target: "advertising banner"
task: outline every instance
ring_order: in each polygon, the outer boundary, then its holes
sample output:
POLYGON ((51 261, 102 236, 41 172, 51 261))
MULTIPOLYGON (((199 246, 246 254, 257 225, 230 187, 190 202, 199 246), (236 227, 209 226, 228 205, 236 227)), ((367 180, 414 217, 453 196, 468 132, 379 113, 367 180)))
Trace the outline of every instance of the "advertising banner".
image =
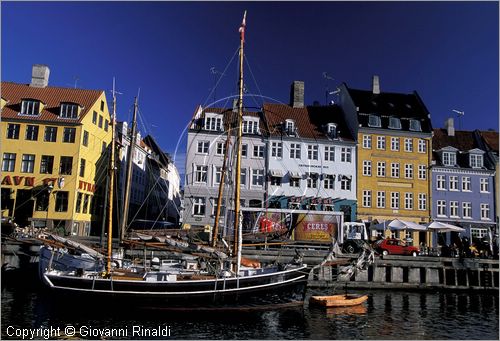
POLYGON ((308 213, 302 213, 298 214, 296 225, 294 232, 294 239, 298 241, 321 241, 330 242, 333 237, 337 238, 338 228, 342 218, 338 215, 333 215, 315 214, 310 212, 308 213))

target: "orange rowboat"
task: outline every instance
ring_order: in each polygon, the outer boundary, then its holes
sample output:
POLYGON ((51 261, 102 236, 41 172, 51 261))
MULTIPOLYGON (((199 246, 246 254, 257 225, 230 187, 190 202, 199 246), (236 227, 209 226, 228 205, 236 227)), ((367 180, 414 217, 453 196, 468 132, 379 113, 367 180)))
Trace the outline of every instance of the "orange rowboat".
POLYGON ((343 294, 345 295, 318 296, 313 296, 310 298, 310 302, 321 306, 328 307, 341 307, 354 306, 359 305, 366 301, 369 296, 365 295, 343 294))

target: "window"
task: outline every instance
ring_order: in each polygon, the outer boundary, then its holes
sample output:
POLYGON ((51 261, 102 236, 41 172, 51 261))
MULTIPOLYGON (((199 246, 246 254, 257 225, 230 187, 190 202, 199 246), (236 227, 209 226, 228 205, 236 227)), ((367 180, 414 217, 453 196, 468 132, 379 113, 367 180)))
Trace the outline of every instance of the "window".
POLYGON ((389 124, 388 128, 393 129, 401 130, 401 122, 399 118, 394 117, 390 117, 389 120, 389 124))
POLYGON ((216 149, 216 155, 225 155, 226 149, 225 151, 226 143, 225 141, 219 141, 221 142, 217 142, 216 149))
POLYGON ((241 147, 241 156, 243 157, 247 157, 248 153, 248 145, 246 144, 242 144, 241 147))
POLYGON ((92 122, 93 124, 97 124, 97 112, 95 111, 93 111, 92 122))
POLYGON ((410 179, 414 178, 413 177, 413 165, 411 164, 405 164, 405 178, 410 179))
POLYGON ((442 156, 443 165, 448 166, 455 166, 456 164, 456 153, 452 152, 444 152, 443 151, 442 156))
POLYGON ((341 162, 346 162, 350 163, 351 161, 351 148, 346 147, 342 147, 341 150, 341 162))
POLYGON ((452 191, 458 191, 458 176, 449 176, 449 190, 452 191))
POLYGON ((418 205, 418 209, 421 210, 426 210, 426 194, 424 193, 419 193, 418 196, 418 201, 419 201, 418 205))
POLYGON ((287 119, 285 122, 285 130, 287 134, 287 135, 291 136, 295 136, 296 132, 295 126, 295 122, 293 120, 287 119))
POLYGON ((83 136, 83 140, 82 144, 85 146, 88 146, 89 139, 89 135, 88 131, 84 131, 83 136))
POLYGON ((195 182, 198 183, 206 183, 207 181, 207 176, 208 166, 201 165, 197 165, 196 167, 195 165, 195 182))
POLYGON ((362 199, 363 207, 371 207, 371 191, 369 190, 363 190, 363 195, 362 199))
POLYGON ((489 204, 482 203, 480 204, 481 214, 481 220, 489 220, 490 218, 490 211, 489 204))
POLYGON ((386 139, 385 141, 385 136, 377 136, 377 149, 384 150, 385 150, 385 145, 386 139))
POLYGON ((240 186, 242 187, 246 187, 247 180, 246 182, 247 176, 247 169, 242 168, 241 170, 240 177, 240 186))
POLYGON ((38 135, 39 127, 38 125, 27 125, 26 130, 26 140, 30 140, 35 141, 38 139, 38 135))
POLYGON ((53 170, 54 156, 48 155, 42 155, 41 158, 40 169, 40 173, 45 174, 52 174, 53 170))
POLYGON ((76 128, 66 128, 68 127, 64 128, 63 138, 63 142, 68 143, 73 143, 75 142, 76 128))
POLYGON ((445 190, 445 176, 443 175, 437 175, 436 178, 436 189, 439 190, 445 190))
POLYGON ((470 166, 473 168, 479 168, 483 167, 483 157, 482 155, 474 154, 470 154, 470 166))
POLYGON ((101 115, 99 115, 98 127, 101 128, 103 127, 103 116, 101 115))
POLYGON ((337 124, 333 123, 328 123, 327 126, 327 133, 329 137, 334 139, 337 138, 337 124))
POLYGON ((369 127, 381 127, 381 122, 380 117, 373 115, 369 115, 369 119, 368 124, 369 127))
POLYGON ((101 100, 100 106, 100 110, 103 111, 104 111, 104 101, 101 100))
POLYGON ((15 124, 9 123, 7 129, 7 139, 19 139, 20 124, 15 124))
POLYGON ((222 129, 222 118, 220 117, 205 117, 205 123, 204 128, 205 130, 214 131, 221 131, 222 129))
POLYGON ((325 146, 324 160, 327 161, 334 161, 335 159, 335 147, 333 146, 325 146))
POLYGON ((264 170, 260 169, 252 169, 252 180, 251 185, 254 186, 262 186, 263 184, 264 174, 264 170))
POLYGON ((192 212, 194 216, 203 216, 205 215, 206 205, 206 199, 202 197, 197 197, 193 198, 193 212, 192 212))
POLYGON ((400 147, 400 142, 399 137, 391 137, 391 150, 394 151, 399 151, 400 147))
POLYGON ((481 239, 486 237, 488 233, 488 229, 482 228, 471 228, 470 231, 473 238, 481 239))
POLYGON ((450 217, 458 218, 458 201, 450 201, 450 217))
POLYGON ((412 152, 413 150, 413 142, 411 138, 405 138, 405 151, 408 152, 412 152))
POLYGON ((426 153, 427 150, 426 145, 426 141, 422 139, 419 139, 418 142, 418 152, 421 153, 426 153))
POLYGON ((296 143, 291 143, 290 146, 290 158, 293 159, 300 159, 301 157, 301 145, 296 143))
POLYGON ((385 177, 385 162, 377 162, 377 176, 380 177, 385 177))
POLYGON ((197 147, 197 152, 203 154, 208 154, 209 150, 209 142, 207 141, 199 141, 197 147))
POLYGON ((470 177, 462 177, 462 191, 471 191, 471 181, 470 177))
POLYGON ((413 193, 405 193, 405 209, 413 209, 413 193))
POLYGON ((271 181, 270 181, 272 186, 281 186, 282 179, 281 177, 271 176, 271 181))
POLYGON ((38 211, 46 211, 48 210, 49 194, 47 191, 41 191, 43 192, 39 192, 36 196, 35 210, 38 211))
POLYGON ((257 121, 249 120, 244 120, 242 126, 242 133, 247 134, 258 134, 259 132, 258 127, 258 123, 257 121))
POLYGON ((311 160, 318 160, 318 145, 308 145, 308 159, 311 160))
POLYGON ((44 141, 47 142, 56 142, 57 136, 57 127, 50 126, 46 126, 45 129, 44 141))
POLYGON ((282 142, 272 142, 271 155, 272 157, 281 158, 282 158, 282 142))
POLYGON ((437 200, 437 216, 446 216, 446 202, 443 200, 437 200))
POLYGON ((109 121, 106 119, 104 122, 104 130, 107 132, 109 128, 109 121))
POLYGON ((63 175, 71 175, 72 173, 72 169, 73 157, 65 156, 61 156, 60 161, 60 168, 59 173, 63 175))
POLYGON ((55 210, 58 212, 66 212, 68 209, 68 202, 69 192, 65 191, 57 191, 55 196, 56 196, 55 210))
POLYGON ((488 193, 489 191, 489 185, 488 178, 480 178, 480 192, 484 193, 488 193))
POLYGON ((371 135, 363 135, 363 148, 367 149, 371 149, 372 145, 372 140, 371 135))
POLYGON ((264 145, 254 145, 253 153, 253 157, 256 158, 263 158, 264 156, 264 145))
POLYGON ((290 187, 292 187, 299 188, 300 186, 300 179, 298 178, 290 177, 289 179, 289 183, 290 187))
POLYGON ((385 191, 377 191, 377 208, 385 208, 385 191))
POLYGON ((307 188, 317 188, 318 182, 318 174, 314 173, 309 173, 307 179, 307 188))
POLYGON ((324 175, 324 179, 323 180, 324 184, 324 188, 327 189, 334 189, 334 182, 335 178, 334 175, 329 174, 325 174, 327 175, 324 175))
POLYGON ((81 206, 83 197, 83 193, 79 193, 81 192, 77 193, 77 198, 76 202, 75 211, 76 213, 80 213, 81 211, 81 206))
POLYGON ((409 124, 409 130, 412 131, 421 131, 421 125, 420 121, 419 121, 415 119, 410 119, 409 124))
POLYGON ((80 177, 84 177, 85 175, 85 169, 86 161, 85 159, 81 159, 80 166, 79 175, 80 177))
POLYGON ((15 166, 16 154, 14 153, 3 153, 2 170, 3 171, 13 172, 15 170, 15 166))
POLYGON ((216 166, 214 172, 214 179, 213 181, 214 185, 219 185, 221 181, 222 175, 222 167, 216 166))
POLYGON ((351 190, 351 179, 349 177, 343 176, 341 180, 341 190, 351 190))
POLYGON ((77 104, 67 103, 63 103, 61 104, 60 117, 63 118, 71 118, 73 119, 78 118, 78 106, 77 104))
POLYGON ((472 206, 471 202, 462 202, 462 214, 463 218, 472 218, 472 206))
POLYGON ((84 196, 84 200, 83 204, 82 213, 87 213, 88 211, 89 204, 90 200, 90 196, 89 194, 85 194, 84 196))
POLYGON ((391 177, 398 178, 399 178, 399 175, 400 167, 399 163, 391 163, 391 177))
POLYGON ((29 154, 23 154, 22 158, 21 171, 21 172, 26 173, 33 173, 34 171, 34 169, 35 155, 29 154))
MULTIPOLYGON (((217 211, 218 201, 218 199, 211 199, 212 207, 212 216, 215 216, 217 211)), ((225 214, 226 207, 225 203, 225 199, 222 199, 221 204, 219 215, 219 217, 223 217, 225 214)))
POLYGON ((391 192, 391 208, 394 209, 399 209, 399 192, 391 192))
POLYGON ((418 179, 422 180, 426 180, 427 176, 426 166, 424 165, 419 165, 418 168, 418 179))
POLYGON ((371 161, 364 160, 363 163, 363 175, 366 176, 371 176, 371 161))
POLYGON ((40 110, 40 103, 39 101, 31 100, 23 100, 22 102, 21 109, 21 113, 19 114, 26 115, 32 115, 36 116, 39 115, 40 110))

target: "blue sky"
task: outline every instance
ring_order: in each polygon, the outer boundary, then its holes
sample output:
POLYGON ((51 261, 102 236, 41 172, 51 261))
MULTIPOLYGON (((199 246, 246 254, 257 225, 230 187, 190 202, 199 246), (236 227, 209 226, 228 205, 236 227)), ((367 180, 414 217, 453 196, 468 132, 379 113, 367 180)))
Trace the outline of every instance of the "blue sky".
MULTIPOLYGON (((130 120, 134 97, 140 88, 140 127, 143 134, 152 134, 166 151, 174 153, 178 145, 177 162, 181 172, 184 167, 185 137, 182 133, 198 104, 209 104, 213 99, 214 75, 210 70, 213 66, 218 73, 226 70, 219 83, 215 94, 217 99, 236 94, 236 58, 229 64, 239 45, 238 29, 244 9, 248 10, 246 38, 246 87, 250 93, 259 93, 277 101, 288 102, 290 85, 293 80, 305 80, 305 102, 311 105, 315 100, 325 103, 325 88, 332 90, 343 81, 353 88, 370 89, 372 75, 379 74, 382 91, 399 92, 418 92, 431 114, 434 127, 442 127, 446 117, 456 116, 452 109, 464 111, 460 124, 463 129, 498 129, 499 89, 499 15, 498 2, 484 2, 1 2, 1 79, 29 84, 32 64, 47 64, 51 70, 49 84, 56 86, 77 87, 106 90, 108 94, 115 76, 118 90, 122 93, 118 98, 118 120, 130 120), (333 79, 328 80, 323 77, 324 71, 333 79)), ((258 106, 263 102, 251 99, 246 104, 258 106)))

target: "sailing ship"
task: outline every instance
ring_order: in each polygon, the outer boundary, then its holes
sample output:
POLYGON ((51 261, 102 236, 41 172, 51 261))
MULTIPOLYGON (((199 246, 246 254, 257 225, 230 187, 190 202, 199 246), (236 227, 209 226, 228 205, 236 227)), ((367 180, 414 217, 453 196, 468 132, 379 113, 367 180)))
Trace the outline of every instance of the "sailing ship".
MULTIPOLYGON (((155 269, 140 268, 136 266, 118 267, 113 263, 112 244, 112 199, 109 208, 106 265, 102 271, 97 271, 88 267, 75 270, 60 270, 53 268, 45 262, 40 262, 40 273, 44 284, 49 288, 59 293, 80 294, 86 297, 105 297, 125 299, 127 303, 135 302, 139 303, 152 302, 161 303, 163 307, 174 307, 178 304, 185 305, 220 307, 229 304, 248 304, 255 305, 285 303, 300 303, 304 300, 307 265, 298 257, 288 264, 275 263, 262 266, 259 262, 246 260, 241 257, 242 231, 239 191, 240 187, 240 176, 235 176, 235 194, 233 219, 234 229, 234 244, 229 256, 218 248, 214 241, 210 247, 177 240, 170 237, 155 237, 156 241, 176 250, 181 253, 189 253, 191 258, 172 259, 162 263, 155 269)), ((238 107, 236 137, 236 170, 233 174, 240 174, 241 162, 241 147, 243 104, 243 60, 244 36, 246 25, 246 10, 240 27, 239 70, 239 88, 238 107)), ((114 139, 112 141, 109 174, 110 179, 109 197, 113 198, 114 158, 114 139)), ((114 135, 116 99, 113 95, 113 109, 112 130, 114 135)), ((217 225, 213 236, 217 236, 217 225)))

